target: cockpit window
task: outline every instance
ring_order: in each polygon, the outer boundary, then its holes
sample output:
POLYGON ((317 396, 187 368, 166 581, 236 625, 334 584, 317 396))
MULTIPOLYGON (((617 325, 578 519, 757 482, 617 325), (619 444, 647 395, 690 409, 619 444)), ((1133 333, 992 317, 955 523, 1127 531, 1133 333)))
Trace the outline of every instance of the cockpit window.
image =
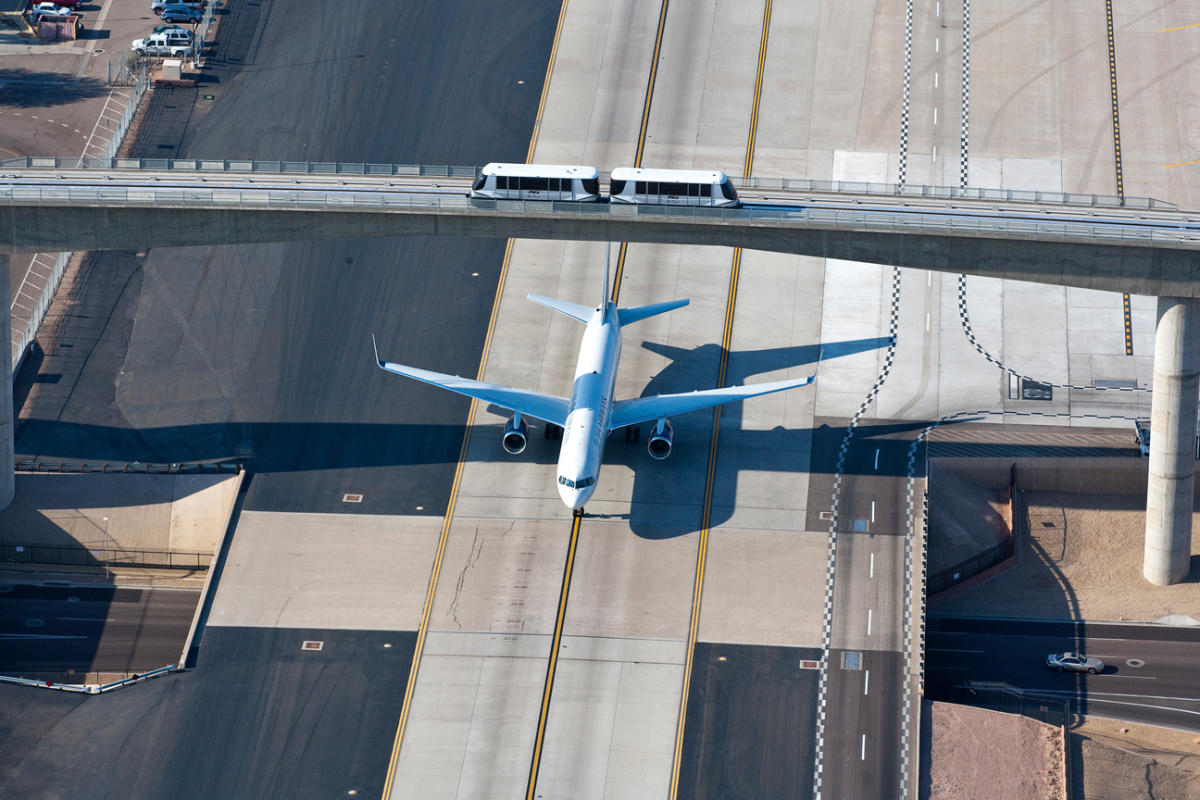
POLYGON ((596 478, 593 476, 584 477, 574 481, 564 476, 558 476, 559 483, 569 488, 582 489, 591 486, 596 482, 596 478))

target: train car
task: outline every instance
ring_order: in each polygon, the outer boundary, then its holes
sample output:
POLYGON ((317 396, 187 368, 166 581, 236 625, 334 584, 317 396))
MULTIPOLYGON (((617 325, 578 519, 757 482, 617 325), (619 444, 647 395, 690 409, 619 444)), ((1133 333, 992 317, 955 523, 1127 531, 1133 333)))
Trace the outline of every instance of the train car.
POLYGON ((490 163, 482 168, 467 197, 474 198, 593 202, 600 199, 598 170, 591 166, 550 165, 502 163, 490 163))
POLYGON ((626 168, 617 168, 612 170, 610 181, 610 202, 615 203, 720 207, 737 207, 740 203, 736 191, 724 173, 718 170, 677 170, 626 168))

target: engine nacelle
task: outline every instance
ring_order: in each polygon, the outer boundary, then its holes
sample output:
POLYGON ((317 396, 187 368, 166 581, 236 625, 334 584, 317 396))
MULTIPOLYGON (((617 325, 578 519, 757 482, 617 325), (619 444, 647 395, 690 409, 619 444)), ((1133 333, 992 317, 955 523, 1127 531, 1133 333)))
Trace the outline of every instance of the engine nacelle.
POLYGON ((510 454, 514 455, 522 453, 525 449, 527 444, 527 423, 517 413, 505 426, 502 441, 504 449, 510 454))
POLYGON ((647 447, 649 455, 656 460, 664 460, 671 454, 673 439, 673 429, 669 421, 665 419, 659 419, 649 438, 647 447))

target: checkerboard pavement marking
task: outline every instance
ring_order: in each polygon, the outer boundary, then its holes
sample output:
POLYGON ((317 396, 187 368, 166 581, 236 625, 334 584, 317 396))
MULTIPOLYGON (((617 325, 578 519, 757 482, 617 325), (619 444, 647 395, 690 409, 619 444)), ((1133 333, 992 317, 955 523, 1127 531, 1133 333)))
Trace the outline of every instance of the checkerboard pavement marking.
POLYGON ((1134 392, 1150 392, 1152 387, 1146 386, 1127 387, 1123 386, 1091 386, 1060 383, 1032 378, 1009 367, 992 355, 979 343, 974 334, 970 322, 967 304, 966 274, 958 274, 958 308, 961 326, 969 342, 980 355, 1003 371, 1023 380, 1035 382, 1056 388, 1071 390, 1134 392))
POLYGON ((893 266, 892 273, 889 330, 889 342, 881 369, 867 395, 852 418, 840 445, 836 462, 831 508, 823 616, 823 632, 817 707, 818 711, 814 768, 814 798, 821 799, 824 737, 830 648, 832 635, 834 592, 834 573, 836 559, 840 501, 845 459, 856 428, 885 383, 894 363, 899 317, 901 269, 893 266))

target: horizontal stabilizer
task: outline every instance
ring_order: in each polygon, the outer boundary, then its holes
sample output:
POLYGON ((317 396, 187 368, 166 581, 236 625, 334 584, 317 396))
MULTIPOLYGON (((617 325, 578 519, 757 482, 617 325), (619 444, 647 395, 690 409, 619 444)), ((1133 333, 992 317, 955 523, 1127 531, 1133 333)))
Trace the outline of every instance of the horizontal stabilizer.
POLYGON ((815 379, 815 374, 806 378, 729 387, 684 393, 661 395, 624 400, 616 402, 609 422, 609 429, 614 430, 626 426, 737 401, 757 396, 810 385, 815 379))
POLYGON ((638 307, 619 309, 618 314, 619 325, 623 326, 688 305, 690 301, 686 299, 682 299, 638 307))
POLYGON ((528 294, 526 298, 533 302, 551 309, 587 324, 597 310, 591 307, 551 298, 535 294, 528 294))

